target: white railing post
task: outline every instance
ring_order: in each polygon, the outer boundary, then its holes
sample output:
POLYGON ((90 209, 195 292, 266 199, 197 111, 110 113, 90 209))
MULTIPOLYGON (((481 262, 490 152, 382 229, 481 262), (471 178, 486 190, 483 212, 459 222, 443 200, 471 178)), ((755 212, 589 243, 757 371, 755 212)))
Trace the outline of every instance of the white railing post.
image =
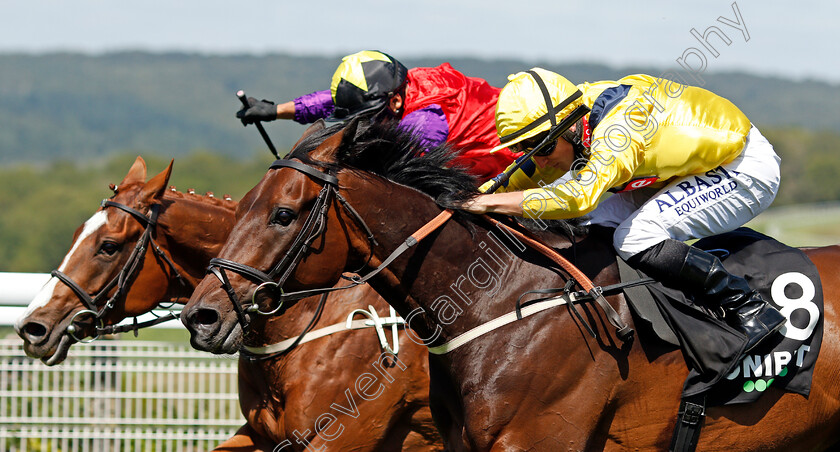
POLYGON ((18 452, 29 449, 36 444, 51 450, 143 450, 164 451, 204 450, 207 444, 215 445, 231 437, 244 422, 239 410, 237 388, 227 383, 236 381, 237 360, 191 350, 187 344, 137 341, 99 341, 93 346, 74 346, 66 361, 59 366, 49 367, 24 355, 18 339, 0 339, 0 451, 18 452))

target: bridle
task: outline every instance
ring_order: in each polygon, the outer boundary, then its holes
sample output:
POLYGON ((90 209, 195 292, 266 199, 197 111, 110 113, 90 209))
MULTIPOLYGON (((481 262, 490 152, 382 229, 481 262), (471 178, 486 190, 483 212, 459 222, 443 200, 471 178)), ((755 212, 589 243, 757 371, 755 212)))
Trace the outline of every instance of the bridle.
POLYGON ((295 160, 283 159, 274 162, 268 169, 291 168, 307 175, 321 183, 322 187, 313 205, 300 230, 286 253, 267 273, 253 267, 223 258, 212 258, 207 271, 218 278, 233 305, 239 321, 244 330, 250 322, 247 313, 254 313, 267 316, 276 314, 284 310, 284 303, 338 290, 344 290, 363 284, 384 266, 363 277, 344 277, 352 282, 346 286, 314 289, 287 293, 283 290, 283 286, 300 261, 308 252, 312 243, 326 230, 327 215, 333 198, 337 199, 345 209, 365 231, 372 252, 377 243, 370 229, 358 213, 339 192, 338 177, 295 160), (252 295, 252 304, 244 306, 231 285, 225 269, 260 283, 252 295), (256 299, 257 294, 264 289, 270 291, 271 295, 277 297, 277 305, 270 310, 262 311, 256 299))
MULTIPOLYGON (((345 290, 363 284, 381 271, 403 253, 449 220, 453 214, 450 209, 445 210, 410 236, 374 269, 362 277, 355 275, 348 278, 351 282, 345 286, 312 289, 286 293, 282 286, 298 263, 308 251, 312 242, 324 233, 331 199, 334 195, 366 232, 371 245, 371 254, 376 241, 371 231, 360 216, 340 194, 337 177, 296 160, 276 160, 268 169, 291 168, 301 172, 322 183, 322 187, 310 212, 288 251, 267 274, 253 267, 223 258, 212 258, 207 271, 218 278, 233 305, 244 333, 250 322, 247 313, 256 313, 262 315, 272 315, 282 311, 285 302, 340 290, 345 290), (260 283, 252 296, 252 304, 243 306, 230 283, 225 270, 230 270, 260 283), (262 288, 271 289, 273 297, 277 299, 277 305, 269 311, 262 311, 256 299, 257 295, 262 288), (274 280, 280 274, 280 280, 274 280)), ((581 297, 592 299, 604 310, 610 323, 616 328, 618 336, 623 340, 630 340, 633 336, 633 330, 621 320, 618 314, 604 298, 604 289, 596 286, 576 267, 546 245, 527 237, 520 232, 511 230, 535 249, 551 259, 570 274, 572 283, 564 289, 568 294, 572 285, 579 284, 584 290, 581 297)), ((322 296, 316 315, 320 312, 325 300, 322 296)), ((519 309, 519 302, 517 302, 517 316, 519 309)), ((490 219, 498 224, 497 220, 490 219)))
POLYGON ((105 326, 105 317, 115 305, 118 300, 125 295, 132 280, 144 259, 147 246, 151 244, 156 255, 166 263, 174 276, 185 287, 186 283, 168 255, 163 252, 153 238, 154 231, 159 213, 160 204, 154 204, 150 206, 150 212, 148 216, 137 210, 120 203, 105 199, 100 205, 102 208, 115 207, 128 213, 145 227, 144 231, 137 241, 131 254, 119 273, 94 296, 89 295, 87 291, 60 270, 53 270, 51 274, 70 288, 77 296, 85 307, 74 314, 65 332, 78 342, 91 342, 99 338, 103 334, 109 334, 136 329, 170 320, 178 316, 172 314, 138 324, 136 318, 134 324, 129 328, 121 328, 117 326, 105 326), (91 315, 96 323, 96 335, 90 339, 76 337, 78 329, 75 325, 76 318, 83 315, 91 315), (116 285, 116 292, 99 308, 100 303, 116 285))

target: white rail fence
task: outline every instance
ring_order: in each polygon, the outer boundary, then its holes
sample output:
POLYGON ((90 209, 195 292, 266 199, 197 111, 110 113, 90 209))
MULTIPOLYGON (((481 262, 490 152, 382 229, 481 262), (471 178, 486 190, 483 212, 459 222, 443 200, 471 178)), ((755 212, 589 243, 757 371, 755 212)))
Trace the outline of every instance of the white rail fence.
MULTIPOLYGON (((95 452, 126 451, 207 451, 228 438, 245 422, 238 405, 237 384, 237 360, 233 357, 220 357, 191 349, 188 344, 140 341, 101 340, 90 344, 78 344, 71 348, 68 358, 61 365, 49 367, 36 360, 26 357, 19 339, 0 339, 0 452, 30 451, 95 452)), ((0 273, 0 325, 12 325, 48 276, 0 273)), ((180 322, 167 322, 168 327, 180 327, 180 322)))
POLYGON ((186 345, 140 341, 101 341, 86 345, 75 345, 65 363, 51 368, 24 355, 20 340, 0 339, 0 451, 207 451, 232 435, 245 422, 239 410, 237 391, 237 361, 231 357, 221 358, 193 350, 186 345))

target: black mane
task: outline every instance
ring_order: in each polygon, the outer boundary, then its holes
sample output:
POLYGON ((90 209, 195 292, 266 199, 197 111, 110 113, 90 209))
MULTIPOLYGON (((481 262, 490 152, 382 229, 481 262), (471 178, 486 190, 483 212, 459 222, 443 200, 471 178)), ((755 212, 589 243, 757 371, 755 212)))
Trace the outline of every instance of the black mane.
POLYGON ((347 125, 347 131, 355 130, 355 136, 351 139, 346 136, 336 153, 336 161, 332 163, 315 162, 308 155, 326 139, 344 128, 344 125, 337 125, 315 132, 300 142, 290 154, 288 158, 298 158, 305 162, 323 166, 334 171, 349 168, 372 173, 393 181, 416 189, 433 197, 441 204, 452 205, 468 199, 477 194, 477 181, 460 166, 453 161, 456 154, 448 144, 428 148, 415 133, 401 129, 397 121, 382 121, 372 122, 364 121, 347 125))
MULTIPOLYGON (((304 162, 326 168, 334 173, 347 168, 373 173, 397 183, 414 188, 433 197, 441 207, 452 208, 478 194, 476 179, 452 161, 457 153, 447 144, 428 148, 416 134, 400 129, 398 121, 380 121, 374 122, 362 121, 335 125, 315 132, 304 139, 294 148, 287 158, 297 158, 304 162), (314 160, 308 155, 328 138, 346 127, 346 133, 355 133, 353 138, 345 137, 336 154, 336 161, 328 163, 314 160)), ((540 222, 518 218, 525 228, 542 231, 546 225, 550 231, 577 236, 586 235, 588 229, 580 225, 581 219, 563 220, 544 220, 540 222)))

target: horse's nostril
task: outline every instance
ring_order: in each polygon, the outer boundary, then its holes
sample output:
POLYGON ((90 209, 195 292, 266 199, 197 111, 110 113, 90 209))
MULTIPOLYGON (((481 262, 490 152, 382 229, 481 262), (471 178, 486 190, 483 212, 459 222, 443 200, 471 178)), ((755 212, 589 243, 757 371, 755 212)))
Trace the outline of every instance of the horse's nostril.
POLYGON ((47 328, 43 325, 39 323, 33 322, 29 322, 23 326, 23 333, 31 338, 39 338, 45 336, 47 333, 47 328))
POLYGON ((216 323, 219 321, 219 317, 218 313, 214 310, 210 309, 199 309, 195 316, 195 321, 200 325, 211 325, 216 323))

